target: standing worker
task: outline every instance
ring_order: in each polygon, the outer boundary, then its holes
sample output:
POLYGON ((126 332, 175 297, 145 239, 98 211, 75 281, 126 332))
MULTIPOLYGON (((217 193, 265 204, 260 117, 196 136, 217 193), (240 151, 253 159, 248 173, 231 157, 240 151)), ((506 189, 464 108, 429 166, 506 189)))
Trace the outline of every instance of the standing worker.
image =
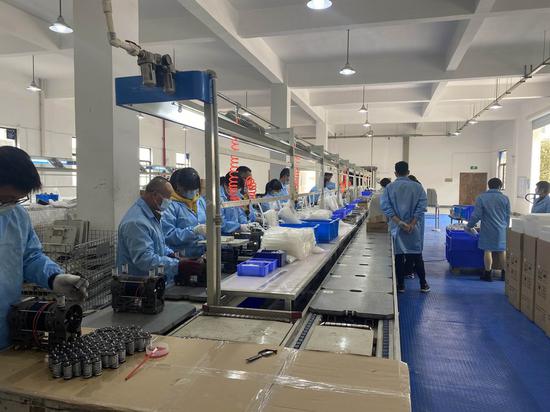
POLYGON ((30 192, 41 189, 41 181, 38 173, 28 154, 20 149, 9 146, 1 146, 0 151, 0 259, 1 263, 0 268, 0 351, 10 345, 8 322, 7 318, 10 306, 21 299, 22 285, 24 281, 36 284, 44 288, 49 288, 56 294, 63 295, 74 301, 83 301, 87 296, 87 280, 78 288, 80 277, 68 274, 62 274, 63 270, 43 253, 41 245, 33 228, 28 213, 20 204, 28 200, 30 192))
POLYGON ((126 213, 119 225, 118 232, 117 265, 119 269, 124 265, 128 265, 128 271, 130 275, 139 276, 147 276, 149 271, 163 266, 167 280, 171 281, 178 272, 180 261, 175 256, 173 251, 166 246, 164 235, 161 226, 162 213, 170 206, 173 189, 169 181, 163 177, 157 176, 148 183, 143 194, 126 213))
POLYGON ((531 213, 550 213, 550 198, 549 194, 550 190, 550 183, 547 181, 539 181, 536 185, 536 197, 534 203, 532 207, 531 213))
POLYGON ((426 281, 424 263, 422 257, 423 246, 422 231, 422 220, 427 207, 427 196, 422 186, 408 178, 409 172, 408 162, 401 161, 395 164, 395 174, 397 179, 386 187, 381 198, 381 208, 390 222, 395 254, 395 262, 398 292, 405 292, 405 275, 413 271, 409 268, 415 267, 420 281, 421 292, 427 293, 431 290, 426 281))
POLYGON ((170 178, 170 182, 174 190, 171 198, 172 202, 168 208, 163 214, 161 224, 164 233, 167 246, 176 251, 181 252, 184 257, 191 258, 200 257, 205 251, 205 247, 196 243, 206 238, 206 215, 205 202, 201 201, 200 191, 200 177, 197 171, 193 168, 187 167, 175 171, 170 178))
POLYGON ((509 224, 511 211, 509 198, 501 192, 503 184, 501 180, 497 178, 493 178, 488 181, 489 190, 479 195, 476 200, 474 210, 471 217, 468 222, 466 229, 469 233, 476 234, 474 227, 481 220, 481 227, 479 236, 478 247, 484 251, 484 260, 485 272, 479 279, 486 281, 492 281, 493 254, 496 256, 501 270, 501 280, 505 279, 505 269, 506 233, 509 224))

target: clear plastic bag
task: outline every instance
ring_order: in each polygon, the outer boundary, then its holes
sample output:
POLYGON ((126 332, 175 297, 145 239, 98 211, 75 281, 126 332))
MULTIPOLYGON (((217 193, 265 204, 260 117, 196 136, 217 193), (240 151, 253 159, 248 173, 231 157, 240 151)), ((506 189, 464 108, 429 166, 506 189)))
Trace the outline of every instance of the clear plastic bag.
POLYGON ((300 223, 300 220, 297 213, 296 212, 293 208, 287 205, 281 209, 278 214, 278 218, 284 222, 285 223, 293 224, 297 224, 300 223))
POLYGON ((279 250, 283 250, 300 260, 304 259, 311 255, 313 249, 316 245, 315 237, 313 228, 292 228, 274 227, 267 230, 263 235, 261 245, 262 249, 279 250))
POLYGON ((278 219, 279 219, 277 211, 273 209, 269 210, 263 214, 264 218, 264 222, 267 227, 269 228, 273 227, 277 227, 279 224, 278 219))

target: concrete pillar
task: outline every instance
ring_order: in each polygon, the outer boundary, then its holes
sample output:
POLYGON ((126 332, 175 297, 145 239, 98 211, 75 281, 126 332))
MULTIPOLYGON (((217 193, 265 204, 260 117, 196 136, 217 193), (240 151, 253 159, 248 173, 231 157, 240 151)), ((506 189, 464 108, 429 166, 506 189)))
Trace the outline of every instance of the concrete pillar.
MULTIPOLYGON (((271 89, 271 117, 270 115, 271 122, 281 128, 289 128, 291 123, 291 94, 286 84, 272 84, 271 89)), ((270 164, 270 171, 269 175, 270 179, 279 178, 280 171, 285 167, 279 164, 270 164)), ((281 154, 272 152, 269 157, 274 160, 282 161, 286 161, 286 156, 281 154)))
POLYGON ((321 145, 327 148, 329 147, 328 142, 328 128, 326 123, 322 121, 317 121, 316 124, 316 135, 315 144, 317 145, 321 145))
MULTIPOLYGON (((75 27, 74 42, 75 100, 78 172, 77 189, 79 217, 90 221, 95 229, 115 229, 126 211, 139 195, 139 122, 135 113, 115 106, 114 78, 139 74, 136 58, 128 55, 123 50, 112 48, 108 42, 106 26, 101 0, 74 0, 74 23, 75 27)), ((112 2, 115 29, 119 38, 139 41, 138 0, 118 0, 112 2)))
POLYGON ((402 160, 406 162, 409 162, 410 150, 410 138, 409 136, 405 136, 401 139, 403 139, 403 158, 402 160))

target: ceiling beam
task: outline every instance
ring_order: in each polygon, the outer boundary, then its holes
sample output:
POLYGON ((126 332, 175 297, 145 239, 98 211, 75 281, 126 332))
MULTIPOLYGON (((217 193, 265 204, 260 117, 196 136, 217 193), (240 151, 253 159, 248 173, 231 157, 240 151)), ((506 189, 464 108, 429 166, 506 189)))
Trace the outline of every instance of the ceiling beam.
POLYGON ((446 87, 448 83, 446 80, 433 84, 431 96, 429 102, 424 105, 421 110, 421 117, 424 118, 429 116, 433 109, 440 99, 443 94, 446 87))
POLYGON ((302 90, 291 90, 291 95, 292 101, 300 107, 316 122, 326 122, 326 113, 324 109, 320 107, 313 107, 310 102, 310 96, 308 91, 302 90))
POLYGON ((55 51, 59 49, 59 40, 57 36, 49 30, 46 22, 4 2, 0 2, 0 33, 15 37, 37 47, 38 51, 43 50, 55 51))

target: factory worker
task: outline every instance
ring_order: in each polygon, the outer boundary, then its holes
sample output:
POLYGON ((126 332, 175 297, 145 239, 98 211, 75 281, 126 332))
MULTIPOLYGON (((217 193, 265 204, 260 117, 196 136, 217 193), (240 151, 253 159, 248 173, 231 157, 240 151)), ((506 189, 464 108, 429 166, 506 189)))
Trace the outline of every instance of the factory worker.
POLYGON ((422 258, 423 245, 422 232, 422 220, 427 207, 427 194, 421 185, 409 179, 409 167, 407 162, 402 161, 395 164, 395 174, 398 179, 386 186, 381 198, 381 207, 384 213, 389 220, 395 253, 395 263, 398 292, 405 292, 405 286, 404 281, 406 273, 411 273, 410 265, 414 265, 420 281, 421 292, 428 293, 430 288, 426 281, 424 264, 422 258))
POLYGON ((163 213, 161 221, 161 225, 167 246, 176 251, 178 251, 184 256, 190 258, 200 257, 205 251, 205 247, 196 243, 206 238, 206 203, 201 200, 200 191, 200 179, 199 175, 195 169, 189 167, 176 170, 169 179, 174 191, 171 198, 172 201, 169 207, 163 213))
MULTIPOLYGON (((241 199, 249 199, 248 188, 249 182, 253 182, 252 171, 249 167, 243 165, 237 168, 237 173, 239 177, 243 179, 243 188, 238 194, 241 199)), ((242 207, 247 217, 247 222, 256 222, 256 217, 253 209, 247 205, 242 207)))
MULTIPOLYGON (((285 168, 280 172, 280 176, 279 180, 282 186, 280 193, 281 196, 289 196, 290 194, 289 186, 290 182, 290 170, 289 168, 285 168)), ((284 200, 280 202, 285 204, 288 200, 284 200)))
POLYGON ((536 197, 534 203, 532 207, 531 213, 550 213, 550 198, 549 194, 550 190, 550 183, 547 181, 541 181, 536 184, 536 197))
POLYGON ((128 274, 136 276, 147 276, 150 270, 163 266, 168 282, 178 273, 179 259, 175 258, 174 253, 166 244, 161 226, 161 214, 170 207, 173 189, 169 181, 159 175, 149 182, 140 198, 132 205, 119 224, 118 233, 117 266, 120 270, 123 265, 128 265, 128 274))
MULTIPOLYGON (((237 206, 235 207, 221 208, 222 225, 221 228, 222 235, 231 235, 239 231, 250 231, 250 227, 248 219, 245 212, 242 207, 237 206)), ((237 190, 241 191, 241 195, 237 194, 239 200, 242 199, 242 191, 244 188, 244 182, 243 178, 239 176, 237 172, 229 172, 228 174, 220 179, 220 194, 221 202, 226 202, 230 201, 230 181, 234 180, 237 185, 237 190)))
POLYGON ((52 289, 55 294, 63 295, 74 301, 83 301, 87 296, 88 281, 80 285, 80 277, 68 274, 62 274, 63 270, 55 263, 43 254, 42 247, 32 226, 28 213, 20 204, 28 200, 31 192, 41 188, 41 183, 39 175, 29 156, 23 151, 17 148, 3 145, 0 149, 0 302, 0 351, 10 345, 7 317, 10 305, 18 302, 21 298, 22 285, 24 281, 37 284, 42 287, 52 289))
MULTIPOLYGON (((267 199, 276 197, 281 196, 282 186, 281 182, 277 179, 273 179, 266 184, 265 193, 262 199, 267 199)), ((278 201, 267 201, 265 202, 260 202, 260 206, 263 212, 265 212, 271 209, 278 211, 279 207, 278 201)))
MULTIPOLYGON (((335 183, 331 181, 333 174, 329 172, 325 172, 324 175, 324 186, 325 190, 334 190, 336 189, 336 185, 335 183)), ((310 193, 318 193, 319 191, 318 187, 315 185, 310 191, 310 193)), ((313 203, 317 203, 320 195, 316 195, 312 197, 311 198, 313 202, 313 203)))
POLYGON ((501 279, 504 280, 505 274, 506 231, 509 225, 511 210, 509 198, 501 192, 503 184, 501 180, 497 178, 493 178, 488 181, 489 190, 479 195, 476 200, 474 210, 466 228, 468 232, 475 234, 475 230, 473 229, 477 222, 481 221, 481 228, 479 236, 478 247, 484 251, 484 258, 485 272, 480 278, 485 281, 492 281, 493 254, 494 254, 502 271, 501 279))
POLYGON ((386 186, 391 183, 391 179, 387 178, 380 179, 381 190, 377 193, 373 194, 369 204, 369 208, 367 218, 367 222, 372 223, 380 223, 387 222, 387 218, 381 208, 380 202, 381 196, 386 186))

